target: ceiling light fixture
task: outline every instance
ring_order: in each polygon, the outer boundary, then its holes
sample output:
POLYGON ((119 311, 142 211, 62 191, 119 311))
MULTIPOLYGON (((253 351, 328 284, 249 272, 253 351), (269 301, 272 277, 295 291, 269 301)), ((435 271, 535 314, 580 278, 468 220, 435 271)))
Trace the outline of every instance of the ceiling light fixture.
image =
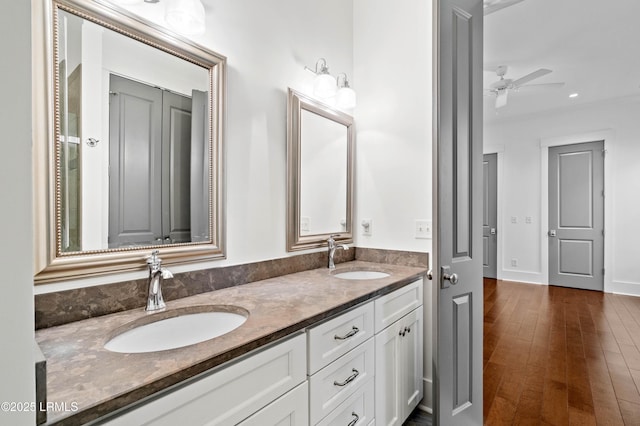
POLYGON ((569 98, 576 98, 580 95, 577 93, 573 93, 569 95, 569 98))

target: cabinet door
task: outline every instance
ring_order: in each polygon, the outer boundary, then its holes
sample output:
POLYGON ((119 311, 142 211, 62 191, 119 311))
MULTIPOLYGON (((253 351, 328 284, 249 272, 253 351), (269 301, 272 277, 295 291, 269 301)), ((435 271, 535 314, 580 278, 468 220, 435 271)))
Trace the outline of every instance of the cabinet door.
POLYGON ((403 326, 402 321, 397 321, 375 336, 375 354, 376 358, 375 379, 375 390, 376 408, 375 417, 377 425, 391 426, 402 425, 401 413, 399 412, 400 404, 398 403, 401 390, 400 383, 401 374, 399 370, 401 365, 399 352, 400 348, 400 331, 403 326))
POLYGON ((401 377, 400 383, 401 389, 399 395, 401 407, 400 409, 402 422, 406 419, 423 398, 423 332, 422 328, 423 324, 423 306, 413 311, 401 320, 402 326, 399 335, 399 340, 400 348, 399 353, 401 377))
POLYGON ((239 424, 238 426, 309 426, 308 401, 308 381, 305 382, 257 412, 239 424))

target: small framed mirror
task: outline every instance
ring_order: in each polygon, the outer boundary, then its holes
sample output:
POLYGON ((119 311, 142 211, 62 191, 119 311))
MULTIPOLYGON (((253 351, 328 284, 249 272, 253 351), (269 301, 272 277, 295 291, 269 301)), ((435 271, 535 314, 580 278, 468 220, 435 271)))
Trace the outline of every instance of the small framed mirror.
POLYGON ((53 101, 42 108, 52 120, 38 127, 41 142, 36 148, 36 168, 48 170, 37 178, 36 216, 39 228, 49 230, 37 236, 36 283, 145 268, 143 259, 154 249, 160 249, 164 261, 169 264, 224 257, 223 176, 223 143, 225 58, 106 2, 71 0, 51 0, 44 12, 52 26, 48 35, 52 49, 47 59, 45 86, 53 101))
POLYGON ((354 122, 351 116, 292 89, 288 90, 287 171, 287 251, 294 251, 324 246, 332 234, 338 242, 347 243, 353 242, 352 220, 353 200, 354 140, 354 122))

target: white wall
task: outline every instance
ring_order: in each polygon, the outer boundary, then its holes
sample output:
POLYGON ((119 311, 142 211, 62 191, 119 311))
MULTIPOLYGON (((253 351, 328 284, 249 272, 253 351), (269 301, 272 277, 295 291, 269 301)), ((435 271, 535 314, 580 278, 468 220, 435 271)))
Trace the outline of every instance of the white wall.
POLYGON ((415 219, 431 219, 432 57, 431 2, 418 2, 407 0, 396 2, 355 0, 354 48, 355 60, 354 88, 358 94, 358 105, 355 111, 357 137, 356 224, 356 242, 358 246, 427 252, 431 251, 431 240, 415 239, 415 219), (373 220, 372 236, 363 236, 361 222, 364 218, 373 220))
MULTIPOLYGON (((34 339, 32 238, 31 141, 31 7, 29 0, 14 3, 0 15, 0 50, 5 58, 11 58, 1 70, 2 92, 5 101, 0 116, 0 126, 2 133, 3 164, 0 168, 0 198, 3 206, 0 216, 6 225, 2 233, 3 242, 0 246, 0 269, 3 273, 0 301, 0 335, 3 339, 0 354, 0 402, 17 402, 34 401, 35 393, 34 379, 33 348, 34 339)), ((35 414, 31 412, 15 413, 0 411, 0 424, 23 425, 35 425, 35 414)))
MULTIPOLYGON (((432 2, 369 0, 354 0, 354 77, 352 87, 358 92, 358 104, 355 110, 357 141, 355 240, 357 246, 426 252, 431 252, 431 240, 415 238, 415 219, 431 220, 432 126, 432 2), (363 236, 360 224, 364 218, 373 220, 372 236, 363 236)), ((424 357, 425 397, 421 405, 429 410, 432 406, 431 384, 432 380, 431 313, 431 290, 425 288, 424 357)))
POLYGON ((606 141, 608 153, 605 160, 605 176, 609 178, 605 202, 606 239, 610 242, 606 256, 605 291, 640 295, 640 268, 635 249, 640 232, 640 222, 636 220, 640 207, 640 123, 640 97, 630 97, 619 100, 575 107, 570 110, 562 110, 501 122, 488 123, 485 127, 484 141, 486 145, 502 148, 502 175, 499 182, 499 208, 502 212, 502 219, 500 223, 503 267, 498 276, 504 279, 545 284, 548 260, 542 256, 546 242, 545 231, 540 225, 544 221, 543 200, 544 192, 541 186, 541 143, 552 139, 569 140, 578 135, 604 131, 612 136, 606 141), (518 268, 510 267, 512 258, 518 258, 518 268), (525 224, 525 216, 532 216, 532 224, 525 224), (510 223, 513 215, 518 219, 516 224, 510 223))

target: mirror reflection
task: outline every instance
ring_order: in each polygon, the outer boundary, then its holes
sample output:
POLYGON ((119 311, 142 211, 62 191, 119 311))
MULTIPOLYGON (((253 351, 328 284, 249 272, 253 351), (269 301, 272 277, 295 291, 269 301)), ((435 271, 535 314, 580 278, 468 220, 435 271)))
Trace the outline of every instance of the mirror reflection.
POLYGON ((287 247, 288 251, 324 246, 330 235, 337 235, 336 240, 343 242, 352 242, 353 166, 353 118, 346 114, 294 90, 289 88, 288 113, 288 202, 287 247))
POLYGON ((59 8, 57 18, 56 63, 58 86, 58 121, 57 158, 59 170, 58 193, 59 249, 62 253, 210 241, 210 199, 209 70, 169 53, 59 8))

